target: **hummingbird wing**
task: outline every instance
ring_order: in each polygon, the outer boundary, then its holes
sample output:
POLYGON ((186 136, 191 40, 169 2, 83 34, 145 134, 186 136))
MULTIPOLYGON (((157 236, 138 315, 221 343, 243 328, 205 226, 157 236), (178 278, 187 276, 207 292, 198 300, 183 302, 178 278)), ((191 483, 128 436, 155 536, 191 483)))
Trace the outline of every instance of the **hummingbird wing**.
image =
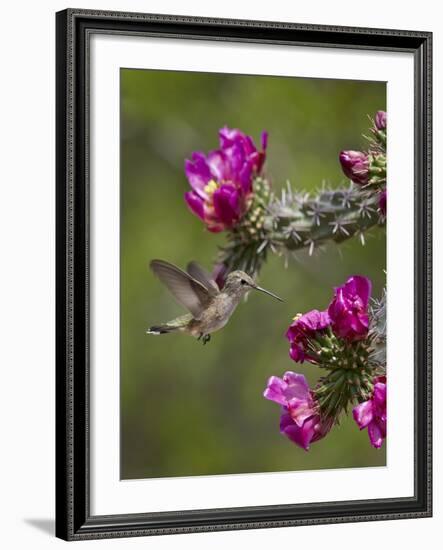
POLYGON ((192 314, 197 319, 211 301, 211 296, 207 289, 198 281, 189 274, 170 263, 160 260, 151 260, 150 267, 154 273, 160 280, 170 291, 179 303, 188 309, 192 314))
POLYGON ((191 261, 187 266, 187 272, 196 280, 202 284, 208 291, 211 296, 218 294, 220 290, 216 282, 208 272, 195 261, 191 261))

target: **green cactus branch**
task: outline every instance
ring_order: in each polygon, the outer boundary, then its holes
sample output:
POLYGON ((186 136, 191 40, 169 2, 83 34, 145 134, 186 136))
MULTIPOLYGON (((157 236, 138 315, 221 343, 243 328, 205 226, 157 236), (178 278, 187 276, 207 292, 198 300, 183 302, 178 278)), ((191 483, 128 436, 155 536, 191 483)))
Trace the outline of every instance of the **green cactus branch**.
POLYGON ((373 300, 370 309, 370 317, 371 321, 369 335, 371 343, 371 351, 369 355, 369 360, 377 370, 379 374, 385 374, 386 368, 386 289, 384 289, 381 299, 373 300))
POLYGON ((308 247, 312 252, 317 245, 330 240, 338 243, 357 235, 362 237, 367 230, 380 223, 380 216, 378 210, 378 197, 376 193, 367 192, 357 189, 354 185, 348 188, 333 190, 323 190, 312 198, 308 195, 294 194, 289 186, 287 192, 283 193, 281 199, 277 200, 270 204, 266 224, 269 229, 269 237, 275 245, 281 246, 290 251, 308 247))
POLYGON ((257 275, 270 252, 281 255, 289 255, 297 250, 308 249, 310 256, 320 246, 330 241, 339 243, 356 236, 360 238, 361 244, 365 243, 365 233, 372 228, 385 223, 385 219, 379 208, 380 190, 371 186, 357 186, 351 183, 348 187, 337 189, 323 189, 313 196, 306 193, 295 192, 289 184, 278 197, 270 194, 267 180, 257 179, 254 183, 254 201, 241 224, 228 234, 228 242, 220 251, 218 262, 224 264, 228 270, 241 269, 253 275, 257 275))

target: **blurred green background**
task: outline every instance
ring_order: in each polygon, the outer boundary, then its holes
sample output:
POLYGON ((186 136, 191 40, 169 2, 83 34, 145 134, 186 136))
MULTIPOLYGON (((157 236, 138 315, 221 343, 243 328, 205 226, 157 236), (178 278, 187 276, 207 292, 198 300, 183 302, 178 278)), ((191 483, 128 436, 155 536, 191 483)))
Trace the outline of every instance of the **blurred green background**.
POLYGON ((365 149, 369 123, 367 116, 387 107, 385 83, 123 69, 121 73, 121 479, 372 466, 385 465, 385 446, 377 451, 370 446, 366 430, 360 433, 352 418, 346 418, 326 438, 312 445, 307 453, 279 434, 279 406, 261 397, 269 376, 292 370, 303 373, 314 384, 320 371, 310 364, 301 365, 291 362, 284 333, 294 314, 315 308, 324 309, 332 297, 332 287, 343 283, 350 274, 363 274, 372 278, 375 296, 379 296, 385 280, 385 233, 376 228, 363 248, 355 239, 339 246, 331 245, 310 259, 304 252, 285 269, 281 258, 271 257, 261 274, 260 284, 285 298, 284 305, 258 292, 239 306, 228 325, 205 346, 186 335, 146 336, 145 331, 150 325, 169 320, 184 312, 147 268, 151 258, 162 258, 183 267, 193 258, 210 269, 224 236, 207 233, 201 221, 189 212, 182 197, 188 186, 183 169, 184 160, 195 150, 210 151, 218 146, 218 129, 224 125, 240 128, 258 143, 261 130, 270 132, 266 168, 275 190, 281 188, 288 179, 296 187, 312 191, 325 180, 336 186, 345 181, 337 159, 340 149, 365 149))

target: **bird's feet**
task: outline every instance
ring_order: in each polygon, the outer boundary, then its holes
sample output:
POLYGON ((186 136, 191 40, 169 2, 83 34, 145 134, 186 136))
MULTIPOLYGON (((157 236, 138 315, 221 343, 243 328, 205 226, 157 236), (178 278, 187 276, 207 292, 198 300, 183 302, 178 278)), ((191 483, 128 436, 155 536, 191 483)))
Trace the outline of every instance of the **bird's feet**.
POLYGON ((197 339, 200 340, 202 340, 204 346, 205 345, 210 341, 211 337, 211 335, 210 334, 206 334, 200 333, 200 334, 197 339))

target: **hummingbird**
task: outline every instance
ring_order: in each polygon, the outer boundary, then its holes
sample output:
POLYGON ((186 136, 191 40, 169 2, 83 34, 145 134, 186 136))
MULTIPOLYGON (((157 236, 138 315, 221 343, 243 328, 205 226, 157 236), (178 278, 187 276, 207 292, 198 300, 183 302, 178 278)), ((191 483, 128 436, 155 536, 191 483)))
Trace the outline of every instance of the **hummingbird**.
POLYGON ((258 286, 253 279, 247 273, 238 270, 228 273, 224 286, 220 289, 213 277, 196 262, 192 261, 187 266, 187 272, 172 264, 162 260, 151 260, 150 267, 153 272, 168 289, 178 302, 190 312, 163 324, 150 327, 145 333, 155 335, 166 334, 174 332, 185 332, 202 341, 204 345, 210 340, 212 333, 224 327, 244 296, 252 289, 265 293, 280 301, 284 301, 273 293, 258 286))

